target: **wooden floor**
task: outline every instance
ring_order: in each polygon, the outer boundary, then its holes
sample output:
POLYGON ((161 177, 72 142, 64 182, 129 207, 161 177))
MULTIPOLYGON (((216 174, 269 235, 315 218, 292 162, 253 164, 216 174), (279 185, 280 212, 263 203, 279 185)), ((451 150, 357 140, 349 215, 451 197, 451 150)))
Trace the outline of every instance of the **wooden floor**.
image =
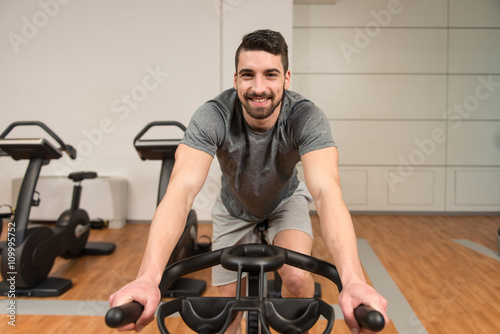
MULTIPOLYGON (((466 239, 496 251, 496 232, 500 225, 500 216, 489 216, 354 215, 353 219, 358 238, 366 239, 428 333, 500 333, 500 262, 456 243, 453 239, 466 239)), ((80 315, 62 316, 32 315, 16 314, 16 327, 9 326, 6 314, 0 316, 0 333, 117 333, 106 327, 102 316, 92 316, 103 312, 86 307, 85 301, 106 301, 113 292, 134 278, 140 263, 146 240, 148 224, 128 224, 125 228, 116 230, 95 230, 91 232, 91 240, 116 242, 117 248, 111 256, 83 257, 71 260, 57 259, 50 276, 69 278, 73 281, 73 288, 61 296, 42 300, 61 300, 82 301, 80 315)), ((312 255, 326 260, 330 260, 319 232, 319 223, 316 216, 312 216, 316 237, 312 255)), ((338 295, 332 283, 316 278, 322 285, 323 297, 328 303, 336 304, 338 295)), ((193 333, 181 325, 180 317, 172 317, 167 325, 174 334, 193 333)), ((206 295, 217 296, 217 289, 210 286, 210 270, 205 270, 192 276, 206 279, 209 284, 206 295)), ((334 333, 350 333, 343 320, 335 320, 334 333)), ((199 234, 211 234, 211 224, 199 225, 199 234)), ((322 333, 324 322, 320 321, 309 333, 322 333)), ((398 333, 393 323, 389 323, 382 333, 398 333)), ((144 329, 143 333, 158 333, 157 325, 153 324, 144 329)), ((0 240, 6 240, 5 226, 0 240)), ((421 333, 417 327, 413 333, 421 333)), ((28 297, 17 297, 20 301, 28 297)))

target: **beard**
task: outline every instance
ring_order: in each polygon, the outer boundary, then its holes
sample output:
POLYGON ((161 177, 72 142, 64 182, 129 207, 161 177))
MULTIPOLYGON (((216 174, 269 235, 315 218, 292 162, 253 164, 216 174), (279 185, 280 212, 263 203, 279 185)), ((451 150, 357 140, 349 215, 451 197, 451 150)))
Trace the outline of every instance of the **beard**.
POLYGON ((246 92, 248 93, 243 94, 243 99, 241 102, 247 113, 250 117, 257 120, 261 120, 266 119, 272 115, 276 109, 280 104, 282 100, 282 96, 279 100, 276 100, 276 97, 274 93, 264 94, 259 95, 246 92), (252 105, 249 101, 251 99, 266 99, 270 100, 269 105, 261 107, 256 106, 252 105))

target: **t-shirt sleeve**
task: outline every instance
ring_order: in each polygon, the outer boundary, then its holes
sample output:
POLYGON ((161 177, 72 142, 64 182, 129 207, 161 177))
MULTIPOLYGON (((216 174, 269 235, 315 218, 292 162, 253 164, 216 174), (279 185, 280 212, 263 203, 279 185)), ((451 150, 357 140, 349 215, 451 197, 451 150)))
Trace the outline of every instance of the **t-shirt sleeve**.
POLYGON ((329 147, 336 147, 332 134, 328 119, 327 118, 323 111, 311 103, 307 103, 300 107, 305 108, 301 113, 303 113, 301 129, 298 131, 299 135, 297 142, 300 156, 312 151, 329 147))
POLYGON ((219 111, 216 103, 207 102, 198 109, 192 117, 181 142, 181 143, 209 154, 213 157, 215 156, 217 149, 223 141, 224 137, 224 131, 225 127, 223 118, 219 111))

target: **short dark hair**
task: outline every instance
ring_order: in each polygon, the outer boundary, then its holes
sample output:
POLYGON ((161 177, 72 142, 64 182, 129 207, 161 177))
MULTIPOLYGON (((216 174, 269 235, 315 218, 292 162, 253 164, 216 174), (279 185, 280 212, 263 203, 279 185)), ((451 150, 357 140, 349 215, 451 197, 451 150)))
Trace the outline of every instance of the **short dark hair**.
POLYGON ((237 50, 235 56, 235 64, 236 72, 239 61, 239 55, 241 50, 252 51, 264 51, 276 55, 280 55, 284 71, 286 73, 288 69, 288 49, 287 44, 283 36, 278 32, 267 29, 253 31, 243 36, 242 41, 237 50))

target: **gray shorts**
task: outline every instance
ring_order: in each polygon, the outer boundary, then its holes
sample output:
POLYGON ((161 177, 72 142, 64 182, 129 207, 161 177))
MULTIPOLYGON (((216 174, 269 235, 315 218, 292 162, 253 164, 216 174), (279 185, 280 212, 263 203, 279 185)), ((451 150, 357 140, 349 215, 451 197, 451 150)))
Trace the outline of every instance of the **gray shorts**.
MULTIPOLYGON (((293 229, 305 232, 313 238, 313 235, 308 205, 312 200, 312 198, 303 182, 300 182, 298 187, 292 195, 281 202, 277 208, 273 211, 268 220, 269 224, 267 234, 268 240, 272 243, 275 237, 280 231, 293 229)), ((212 250, 215 250, 239 244, 256 243, 260 243, 260 238, 256 227, 259 222, 253 221, 245 221, 230 215, 219 195, 212 211, 213 232, 212 241, 212 250)), ((228 284, 237 281, 237 273, 232 271, 226 270, 219 265, 212 268, 212 286, 218 286, 228 284)))

